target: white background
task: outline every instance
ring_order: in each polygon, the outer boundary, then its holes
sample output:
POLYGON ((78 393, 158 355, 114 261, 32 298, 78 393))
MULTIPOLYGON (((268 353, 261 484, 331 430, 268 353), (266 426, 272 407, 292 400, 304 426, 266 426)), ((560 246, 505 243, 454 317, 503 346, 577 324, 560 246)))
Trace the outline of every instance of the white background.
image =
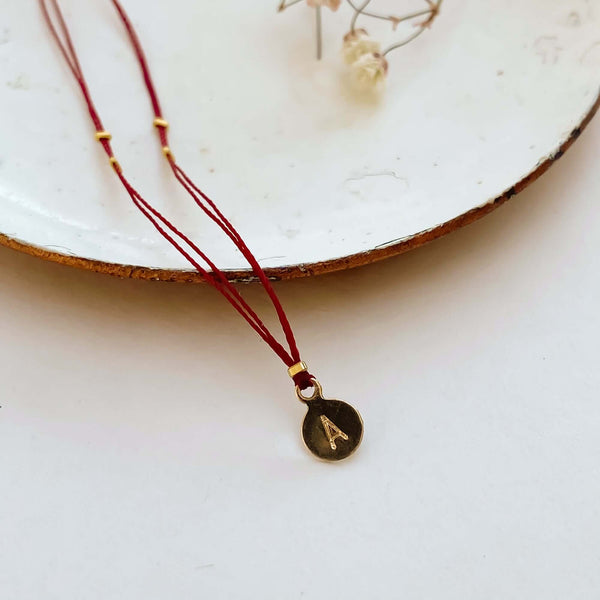
MULTIPOLYGON (((0 596, 3 600, 306 599, 341 598, 464 599, 596 599, 600 597, 600 383, 599 355, 600 171, 597 165, 600 137, 599 120, 551 171, 522 195, 480 222, 410 254, 352 272, 279 284, 277 288, 295 326, 303 354, 329 394, 352 402, 363 412, 367 434, 361 451, 349 462, 334 466, 313 461, 298 442, 302 411, 281 364, 214 292, 206 287, 123 281, 47 263, 2 248, 0 300, 2 392, 0 415, 0 596)), ((254 304, 267 308, 258 286, 243 289, 254 304)))

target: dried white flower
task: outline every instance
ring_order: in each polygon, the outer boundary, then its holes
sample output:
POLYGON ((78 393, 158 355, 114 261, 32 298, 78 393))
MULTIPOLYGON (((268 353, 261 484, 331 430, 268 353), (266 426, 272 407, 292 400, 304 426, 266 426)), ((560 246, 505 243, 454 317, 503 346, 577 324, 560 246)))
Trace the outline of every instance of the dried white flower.
POLYGON ((342 51, 345 62, 349 65, 353 64, 361 57, 366 54, 379 54, 381 50, 381 44, 370 37, 365 29, 355 29, 347 34, 344 38, 342 51))
POLYGON ((351 76, 354 86, 361 91, 380 91, 385 85, 388 68, 388 63, 384 56, 378 53, 371 53, 363 55, 351 65, 351 76))
POLYGON ((341 0, 307 0, 308 6, 313 7, 327 7, 333 11, 337 11, 341 3, 341 0))

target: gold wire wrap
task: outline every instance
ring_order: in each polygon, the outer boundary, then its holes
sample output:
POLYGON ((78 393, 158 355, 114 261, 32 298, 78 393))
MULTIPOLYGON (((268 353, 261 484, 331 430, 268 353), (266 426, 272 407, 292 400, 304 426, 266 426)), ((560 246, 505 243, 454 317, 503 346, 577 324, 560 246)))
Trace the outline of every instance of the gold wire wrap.
POLYGON ((308 371, 308 367, 305 362, 301 361, 293 365, 288 369, 288 373, 289 375, 292 379, 297 375, 300 373, 308 371))

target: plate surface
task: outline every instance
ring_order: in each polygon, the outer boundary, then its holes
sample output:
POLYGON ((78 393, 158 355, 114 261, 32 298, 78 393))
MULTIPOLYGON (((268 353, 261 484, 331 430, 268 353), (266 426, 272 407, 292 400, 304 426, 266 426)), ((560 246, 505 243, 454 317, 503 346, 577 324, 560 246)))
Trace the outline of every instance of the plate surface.
MULTIPOLYGON (((320 64, 314 60, 314 13, 302 4, 278 15, 275 0, 230 3, 205 0, 170 0, 168 12, 161 3, 127 0, 125 4, 144 43, 171 127, 172 145, 179 161, 232 220, 262 263, 277 278, 329 271, 370 262, 420 244, 485 214, 543 172, 575 139, 597 108, 600 85, 600 0, 446 0, 441 17, 425 35, 390 57, 389 87, 378 101, 359 96, 350 90, 338 47, 351 19, 347 5, 336 13, 324 12, 325 54, 320 64)), ((193 281, 199 279, 138 213, 119 186, 96 142, 78 90, 47 34, 36 3, 7 0, 0 29, 0 230, 2 243, 53 260, 125 276, 193 281)), ((62 0, 100 113, 112 134, 117 157, 140 192, 199 243, 219 265, 241 278, 246 267, 241 256, 169 178, 151 124, 152 116, 138 70, 110 2, 62 0)), ((422 6, 420 0, 374 0, 372 7, 387 13, 422 6)), ((365 21, 374 36, 393 41, 391 28, 365 21)))

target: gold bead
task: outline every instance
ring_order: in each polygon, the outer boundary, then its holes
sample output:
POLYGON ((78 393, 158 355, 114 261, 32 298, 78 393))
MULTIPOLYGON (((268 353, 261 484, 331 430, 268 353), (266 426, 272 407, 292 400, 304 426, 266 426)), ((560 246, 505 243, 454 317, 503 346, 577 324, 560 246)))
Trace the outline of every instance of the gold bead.
POLYGON ((293 365, 288 369, 288 373, 291 378, 293 378, 300 373, 308 371, 308 367, 305 362, 301 361, 293 365))
POLYGON ((158 117, 154 119, 153 124, 155 127, 159 128, 163 128, 167 129, 169 126, 169 122, 161 117, 158 117))
POLYGON ((117 173, 121 173, 122 169, 119 163, 115 157, 112 156, 109 158, 109 162, 113 168, 117 173))
POLYGON ((96 131, 95 136, 97 141, 106 140, 110 141, 112 139, 112 135, 107 131, 96 131))
POLYGON ((173 157, 172 151, 171 151, 170 147, 166 146, 165 146, 161 149, 166 158, 173 157))

